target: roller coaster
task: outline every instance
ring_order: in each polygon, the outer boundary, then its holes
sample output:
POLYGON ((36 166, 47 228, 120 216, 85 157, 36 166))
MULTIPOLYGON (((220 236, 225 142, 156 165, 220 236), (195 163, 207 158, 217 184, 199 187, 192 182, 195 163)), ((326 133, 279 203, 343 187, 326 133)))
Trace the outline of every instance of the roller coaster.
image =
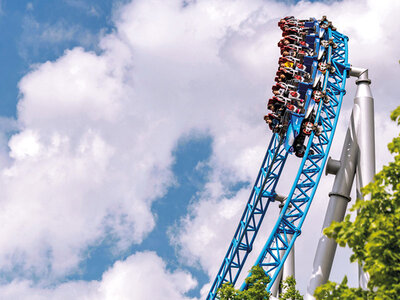
MULTIPOLYGON (((277 284, 282 276, 282 267, 289 268, 285 262, 289 255, 294 255, 292 249, 299 236, 326 164, 326 173, 336 174, 335 181, 323 227, 328 227, 332 220, 339 221, 343 218, 349 198, 351 188, 357 168, 357 189, 372 180, 375 170, 373 107, 373 100, 369 87, 368 70, 352 67, 348 62, 348 37, 338 32, 331 22, 324 16, 321 20, 314 19, 298 20, 293 17, 286 17, 280 20, 278 25, 282 30, 282 39, 278 44, 281 50, 277 75, 275 79, 276 83, 272 88, 273 96, 268 102, 267 106, 270 111, 264 118, 273 134, 255 182, 232 240, 206 300, 216 299, 218 290, 224 283, 229 282, 235 285, 253 246, 262 223, 271 204, 277 201, 281 203, 281 212, 262 250, 254 264, 261 266, 270 280, 267 289, 275 297, 277 292, 277 284), (340 161, 333 160, 328 157, 337 124, 345 90, 346 80, 350 76, 358 77, 357 83, 358 87, 352 116, 340 161), (279 194, 276 189, 288 156, 293 154, 301 160, 291 191, 286 191, 287 195, 279 194), (369 138, 359 133, 369 131, 369 138)), ((322 236, 319 243, 315 260, 313 274, 309 284, 307 298, 312 299, 315 288, 328 280, 336 246, 334 242, 322 236)), ((365 286, 366 275, 361 273, 365 286)), ((246 284, 242 283, 241 290, 246 289, 246 284)))

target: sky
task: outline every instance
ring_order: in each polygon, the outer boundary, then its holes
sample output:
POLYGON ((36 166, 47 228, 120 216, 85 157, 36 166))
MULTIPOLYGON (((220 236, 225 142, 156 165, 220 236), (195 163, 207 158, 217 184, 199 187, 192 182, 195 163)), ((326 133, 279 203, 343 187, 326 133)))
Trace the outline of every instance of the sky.
MULTIPOLYGON (((399 83, 400 38, 398 34, 400 2, 395 0, 292 1, 254 0, 70 0, 48 1, 0 0, 0 22, 3 29, 0 38, 0 232, 0 299, 205 299, 235 230, 271 137, 263 118, 277 66, 280 31, 276 23, 282 16, 291 15, 301 18, 328 16, 340 32, 349 36, 349 60, 352 65, 369 69, 375 104, 377 170, 392 159, 385 146, 399 131, 388 115, 400 102, 395 88, 399 83)), ((296 242, 296 275, 300 292, 305 293, 333 179, 324 175, 300 235, 296 242)), ((330 156, 338 159, 350 115, 356 86, 352 77, 347 84, 347 90, 330 156)), ((338 281, 347 273, 351 285, 356 286, 356 265, 349 263, 349 249, 338 249, 331 278, 338 281)), ((246 268, 250 268, 267 239, 278 213, 278 207, 270 207, 246 268)), ((277 189, 283 193, 292 183, 299 159, 290 156, 286 174, 277 189)))

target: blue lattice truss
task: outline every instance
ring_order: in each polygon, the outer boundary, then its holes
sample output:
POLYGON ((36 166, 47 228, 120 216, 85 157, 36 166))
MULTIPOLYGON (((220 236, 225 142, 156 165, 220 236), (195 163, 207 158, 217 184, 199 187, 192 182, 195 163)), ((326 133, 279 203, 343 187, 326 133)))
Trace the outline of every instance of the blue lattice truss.
MULTIPOLYGON (((347 75, 349 69, 347 47, 348 37, 329 29, 326 38, 332 38, 337 47, 329 46, 325 60, 335 68, 335 72, 325 76, 323 88, 329 98, 329 103, 320 101, 316 115, 316 122, 320 122, 323 130, 318 137, 312 133, 308 141, 307 148, 294 183, 279 217, 264 247, 255 264, 260 265, 271 280, 266 290, 270 290, 297 238, 301 233, 301 229, 315 193, 327 159, 338 119, 343 97, 345 93, 345 86, 347 75)), ((231 243, 209 293, 206 299, 210 300, 216 298, 218 289, 226 282, 235 284, 246 260, 251 251, 257 234, 270 203, 274 201, 276 196, 275 190, 286 161, 288 153, 283 146, 283 140, 275 133, 270 142, 269 146, 250 196, 231 243)), ((245 283, 240 288, 245 289, 245 283)))
MULTIPOLYGON (((329 98, 329 103, 320 102, 317 113, 316 122, 321 121, 323 131, 321 135, 317 137, 312 133, 310 137, 305 155, 302 160, 293 186, 290 192, 280 215, 272 232, 255 264, 260 265, 271 279, 267 289, 269 290, 275 281, 285 261, 297 238, 301 233, 301 229, 311 204, 323 171, 332 142, 338 119, 343 97, 345 94, 345 85, 349 66, 347 60, 347 37, 335 31, 328 30, 329 38, 333 37, 333 40, 337 46, 336 50, 330 46, 328 53, 327 60, 335 67, 336 71, 325 78, 323 89, 329 98)), ((245 289, 245 283, 241 288, 245 289)))
POLYGON ((231 243, 207 299, 214 299, 218 289, 223 283, 228 282, 235 283, 246 260, 248 255, 252 249, 254 241, 269 205, 276 198, 275 189, 286 160, 288 153, 282 145, 282 141, 277 134, 274 134, 271 140, 266 154, 255 183, 244 211, 231 243))

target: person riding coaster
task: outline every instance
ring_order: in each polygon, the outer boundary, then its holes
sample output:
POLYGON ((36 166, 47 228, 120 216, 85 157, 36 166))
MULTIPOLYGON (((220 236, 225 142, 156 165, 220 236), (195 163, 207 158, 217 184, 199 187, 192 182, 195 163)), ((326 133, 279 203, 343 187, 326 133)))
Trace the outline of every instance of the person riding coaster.
POLYGON ((272 111, 271 112, 277 115, 277 116, 283 111, 284 107, 284 103, 277 102, 271 99, 270 99, 267 106, 268 109, 272 111))
POLYGON ((277 44, 279 48, 283 48, 283 47, 288 45, 291 44, 290 40, 285 38, 283 38, 277 43, 279 44, 277 44))
POLYGON ((274 95, 282 95, 284 96, 293 91, 297 93, 297 89, 295 86, 286 84, 282 82, 279 82, 272 86, 272 91, 274 95))
POLYGON ((282 47, 280 47, 280 50, 281 54, 285 51, 291 52, 290 51, 298 52, 305 51, 303 52, 308 54, 306 55, 312 56, 314 53, 314 49, 312 49, 308 46, 299 45, 295 44, 289 44, 285 45, 282 45, 282 47))
POLYGON ((336 71, 334 67, 333 68, 330 64, 323 62, 319 62, 317 66, 317 70, 313 84, 313 89, 316 90, 321 90, 323 86, 325 78, 325 77, 329 75, 325 72, 329 69, 330 73, 334 73, 336 71))
POLYGON ((308 35, 308 32, 304 31, 300 31, 298 32, 294 30, 288 29, 287 29, 282 32, 282 37, 291 36, 298 36, 300 40, 305 40, 305 36, 308 35))
POLYGON ((286 48, 281 49, 281 55, 284 57, 290 57, 298 59, 300 63, 303 63, 304 61, 304 57, 307 56, 312 56, 314 55, 314 51, 310 49, 301 50, 297 51, 293 49, 288 48, 284 47, 286 48))
POLYGON ((293 26, 285 25, 282 27, 281 28, 283 32, 287 32, 289 34, 296 34, 300 35, 301 34, 308 33, 309 30, 310 29, 303 26, 293 26))
POLYGON ((304 27, 305 22, 299 22, 296 20, 287 20, 283 22, 278 22, 278 28, 279 26, 282 30, 282 27, 304 27))
POLYGON ((311 80, 311 75, 303 70, 295 68, 279 67, 278 71, 277 71, 276 75, 279 76, 282 74, 285 75, 286 80, 296 79, 301 81, 304 82, 310 82, 311 80), (298 76, 300 77, 295 77, 298 76))
POLYGON ((320 22, 319 26, 321 26, 319 27, 325 30, 329 28, 330 28, 334 31, 336 31, 336 26, 335 28, 332 24, 332 22, 328 21, 322 21, 324 22, 320 22))
POLYGON ((325 48, 328 48, 330 44, 332 47, 332 48, 336 49, 339 46, 335 43, 334 42, 332 37, 328 40, 322 40, 320 41, 320 45, 325 48))
POLYGON ((292 34, 294 35, 287 35, 282 38, 287 39, 292 42, 290 43, 292 44, 299 43, 301 42, 305 42, 305 37, 303 35, 299 36, 300 35, 296 35, 292 34))
POLYGON ((306 47, 310 48, 310 46, 306 41, 302 40, 301 40, 296 36, 288 35, 290 36, 286 36, 279 41, 281 42, 278 42, 278 47, 280 47, 280 48, 287 45, 295 45, 299 46, 306 47))
POLYGON ((279 117, 276 115, 272 113, 268 113, 270 114, 264 116, 264 119, 265 121, 268 125, 270 129, 270 130, 274 131, 275 128, 279 126, 280 122, 279 121, 279 117))
POLYGON ((278 23, 278 28, 279 26, 282 30, 282 27, 287 26, 303 26, 305 25, 305 21, 304 20, 290 19, 286 19, 288 20, 281 19, 278 23))
POLYGON ((297 88, 294 86, 289 84, 283 83, 276 83, 272 88, 272 90, 281 89, 296 91, 297 91, 297 88))
POLYGON ((320 101, 322 99, 324 103, 329 103, 329 101, 328 97, 325 92, 323 92, 318 90, 314 90, 312 94, 312 99, 318 104, 320 101))
MULTIPOLYGON (((301 63, 296 59, 292 59, 291 57, 284 57, 281 61, 279 66, 279 70, 281 68, 285 69, 289 69, 298 74, 305 74, 305 73, 309 74, 309 72, 307 72, 307 67, 301 63), (286 58, 286 62, 284 62, 285 60, 286 58)), ((308 76, 306 75, 305 75, 306 77, 308 76)))
MULTIPOLYGON (((301 124, 301 130, 294 139, 291 149, 295 154, 296 156, 300 158, 304 156, 306 150, 306 146, 304 145, 305 139, 306 137, 310 136, 313 131, 315 133, 313 134, 317 137, 321 135, 323 131, 320 121, 319 123, 314 123, 315 121, 315 114, 313 113, 308 117, 303 119, 303 120, 301 124)), ((312 155, 315 152, 312 150, 309 151, 312 155)))
POLYGON ((270 104, 274 106, 277 100, 280 102, 290 103, 295 106, 299 109, 299 113, 304 113, 303 111, 305 103, 304 99, 300 98, 300 93, 297 91, 293 91, 286 89, 280 88, 282 89, 277 89, 273 90, 273 92, 274 96, 268 101, 268 109, 273 110, 273 109, 269 107, 270 104), (273 98, 276 97, 275 99, 273 98))
POLYGON ((281 57, 278 62, 280 68, 281 67, 293 68, 295 64, 295 59, 294 59, 290 57, 281 57))
POLYGON ((278 64, 281 64, 279 63, 284 62, 289 61, 294 63, 297 62, 301 64, 305 63, 304 62, 304 57, 300 55, 295 51, 283 51, 282 54, 283 55, 279 58, 281 59, 280 62, 278 60, 278 64))
MULTIPOLYGON (((329 46, 336 46, 333 40, 326 41, 327 35, 325 29, 320 27, 316 20, 312 19, 308 24, 298 22, 294 17, 287 17, 280 20, 278 24, 282 31, 283 38, 279 41, 278 46, 280 47, 282 56, 279 60, 279 66, 276 78, 277 83, 271 88, 274 95, 268 102, 268 108, 274 112, 275 119, 274 123, 276 123, 274 127, 270 126, 273 132, 279 133, 280 137, 285 139, 285 148, 299 157, 303 157, 306 150, 304 143, 307 137, 314 131, 314 136, 318 137, 323 132, 321 124, 315 124, 316 112, 318 105, 321 100, 325 103, 329 103, 329 99, 322 90, 325 75, 327 69, 331 73, 336 71, 330 64, 323 62, 322 59, 326 58, 327 52, 320 49, 328 49, 329 46), (311 80, 315 77, 318 86, 313 90, 311 80)), ((322 19, 322 24, 326 21, 322 19)), ((311 155, 314 152, 310 150, 311 155)))
POLYGON ((323 74, 325 74, 328 69, 329 69, 330 73, 335 73, 336 69, 332 66, 331 65, 331 64, 323 62, 319 62, 318 65, 318 70, 323 74))
POLYGON ((292 73, 286 71, 278 70, 276 74, 279 80, 283 82, 287 82, 291 80, 294 80, 296 75, 295 75, 292 73))

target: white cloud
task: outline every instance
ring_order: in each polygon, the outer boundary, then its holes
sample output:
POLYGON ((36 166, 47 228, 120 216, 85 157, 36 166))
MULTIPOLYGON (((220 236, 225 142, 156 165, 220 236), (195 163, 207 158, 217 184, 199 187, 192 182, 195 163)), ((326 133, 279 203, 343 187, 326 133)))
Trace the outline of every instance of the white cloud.
POLYGON ((165 262, 153 252, 138 252, 123 261, 118 261, 108 270, 103 275, 102 280, 89 282, 81 281, 73 281, 61 284, 53 288, 39 287, 27 280, 16 280, 6 285, 0 286, 0 293, 3 299, 34 300, 43 300, 47 299, 60 300, 78 299, 87 300, 109 300, 118 299, 122 300, 137 299, 151 299, 168 300, 172 299, 181 300, 190 300, 184 294, 191 289, 196 286, 197 283, 189 273, 179 270, 171 271, 166 269, 165 262))
MULTIPOLYGON (((275 23, 281 16, 291 14, 301 17, 328 15, 340 31, 350 36, 350 53, 353 64, 370 67, 379 122, 377 128, 385 129, 385 135, 377 135, 381 164, 390 157, 380 149, 395 131, 382 115, 397 104, 394 86, 399 73, 394 50, 400 46, 395 17, 399 4, 395 1, 389 1, 376 10, 373 1, 344 1, 325 4, 302 1, 295 5, 255 0, 251 1, 205 0, 193 2, 184 7, 181 1, 135 1, 122 7, 114 15, 116 30, 108 35, 101 37, 98 54, 78 48, 68 50, 59 59, 36 66, 20 82, 21 99, 18 106, 18 131, 9 141, 10 150, 0 173, 1 218, 3 225, 0 230, 0 268, 15 280, 1 289, 0 294, 9 295, 17 289, 28 290, 39 299, 60 293, 60 299, 75 289, 86 289, 81 298, 99 295, 98 286, 109 282, 111 287, 99 292, 107 296, 126 287, 115 278, 125 275, 136 276, 123 268, 130 260, 116 264, 112 270, 105 273, 101 283, 70 282, 49 291, 28 281, 32 274, 39 276, 41 282, 51 282, 75 271, 82 260, 86 249, 109 236, 118 241, 116 248, 122 251, 134 243, 140 243, 155 226, 151 205, 157 199, 163 196, 174 181, 171 166, 174 160, 172 152, 181 137, 197 131, 211 135, 213 151, 209 164, 213 170, 205 188, 189 207, 189 214, 182 221, 186 229, 174 232, 179 254, 191 264, 200 266, 212 277, 221 261, 249 192, 244 188, 233 194, 228 188, 240 181, 253 182, 270 136, 262 118, 277 64, 279 31, 275 23), (364 22, 364 16, 371 20, 373 32, 364 22), (386 13, 388 22, 382 22, 379 13, 386 13), (355 10, 365 12, 353 16, 355 10)), ((330 187, 329 180, 324 182, 309 216, 313 224, 322 223, 326 195, 330 187)), ((299 253, 317 237, 321 228, 306 223, 304 231, 298 242, 299 253)), ((193 280, 179 272, 169 277, 185 283, 179 295, 194 287, 193 280)), ((274 223, 275 214, 267 218, 254 253, 261 247, 270 225, 274 223)), ((181 297, 173 293, 171 285, 160 276, 162 294, 174 299, 181 297)), ((163 262, 153 255, 148 255, 139 266, 143 270, 163 262)), ((345 107, 349 109, 354 89, 350 82, 345 107)), ((299 263, 312 261, 314 250, 308 253, 299 263)), ((145 286, 137 293, 159 292, 145 286)), ((334 152, 339 153, 341 145, 336 142, 334 152)), ((336 133, 343 138, 344 126, 336 133)), ((255 260, 249 257, 249 265, 255 260)))

